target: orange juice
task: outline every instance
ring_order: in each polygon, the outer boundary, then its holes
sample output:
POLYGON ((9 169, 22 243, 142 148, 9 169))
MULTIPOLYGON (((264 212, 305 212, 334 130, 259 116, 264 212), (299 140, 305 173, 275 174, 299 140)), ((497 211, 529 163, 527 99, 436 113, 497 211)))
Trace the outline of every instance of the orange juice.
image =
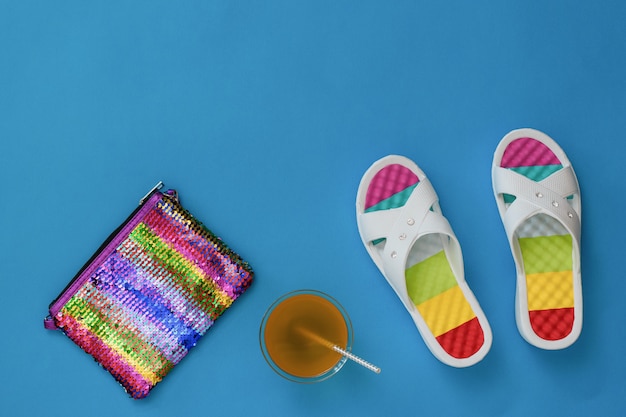
POLYGON ((336 345, 345 349, 349 340, 349 320, 346 314, 340 310, 336 302, 324 294, 311 291, 299 291, 285 297, 269 311, 269 315, 265 318, 261 337, 269 356, 276 366, 286 373, 301 378, 315 378, 331 370, 343 359, 342 355, 332 350, 329 345, 336 345), (326 340, 327 344, 319 341, 326 340))

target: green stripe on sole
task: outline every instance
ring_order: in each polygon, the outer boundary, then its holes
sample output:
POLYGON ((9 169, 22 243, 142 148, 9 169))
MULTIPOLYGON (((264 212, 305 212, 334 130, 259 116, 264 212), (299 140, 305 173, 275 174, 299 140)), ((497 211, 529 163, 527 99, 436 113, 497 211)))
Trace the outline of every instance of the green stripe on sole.
POLYGON ((548 272, 555 272, 572 270, 572 235, 566 235, 541 236, 535 237, 519 238, 519 242, 524 264, 525 273, 530 274, 548 272))
POLYGON ((443 250, 436 254, 408 268, 405 273, 406 282, 408 295, 415 304, 418 305, 436 296, 457 285, 457 283, 443 250))

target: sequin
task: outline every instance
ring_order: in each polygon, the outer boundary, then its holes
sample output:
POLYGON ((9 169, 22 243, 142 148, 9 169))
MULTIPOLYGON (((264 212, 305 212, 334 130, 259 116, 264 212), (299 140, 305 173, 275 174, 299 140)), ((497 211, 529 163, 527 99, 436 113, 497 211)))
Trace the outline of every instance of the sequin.
POLYGON ((53 318, 55 325, 106 369, 126 390, 133 398, 144 398, 198 342, 218 318, 252 284, 253 272, 250 266, 180 205, 177 199, 164 194, 138 222, 116 248, 98 264, 94 272, 73 294, 53 318))

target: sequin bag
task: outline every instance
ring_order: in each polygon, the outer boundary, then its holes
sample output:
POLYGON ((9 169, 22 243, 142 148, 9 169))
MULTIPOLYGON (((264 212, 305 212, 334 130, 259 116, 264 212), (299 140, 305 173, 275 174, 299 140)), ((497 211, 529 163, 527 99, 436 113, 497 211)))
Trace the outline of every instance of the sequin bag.
POLYGON ((251 284, 253 273, 249 265, 180 205, 176 191, 161 192, 161 182, 142 199, 139 206, 120 227, 113 232, 49 307, 49 315, 44 321, 45 328, 60 330, 112 374, 133 398, 144 398, 190 350, 221 315, 251 284))

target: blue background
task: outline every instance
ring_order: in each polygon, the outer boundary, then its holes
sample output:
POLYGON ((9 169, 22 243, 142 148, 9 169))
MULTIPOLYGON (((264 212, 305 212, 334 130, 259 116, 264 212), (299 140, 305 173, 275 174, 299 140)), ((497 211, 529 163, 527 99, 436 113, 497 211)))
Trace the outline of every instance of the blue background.
POLYGON ((6 416, 343 415, 524 416, 528 415, 615 416, 626 415, 624 296, 626 283, 621 262, 625 250, 623 160, 626 143, 626 3, 622 1, 296 1, 130 1, 0 1, 0 174, 3 200, 0 206, 0 299, 3 307, 0 351, 0 406, 6 416), (253 265, 257 280, 180 365, 144 400, 132 401, 112 378, 61 333, 42 329, 48 305, 113 228, 135 207, 138 199, 159 179, 179 191, 183 204, 253 265), (354 202, 360 177, 374 160, 391 153, 409 156, 429 174, 464 251, 467 279, 488 317, 494 333, 492 350, 482 362, 466 370, 442 365, 430 354, 405 310, 363 249, 356 227, 354 202), (579 177, 583 199, 583 266, 584 322, 581 339, 564 351, 543 351, 526 344, 517 331, 514 318, 514 266, 491 191, 490 164, 495 146, 503 135, 517 127, 533 127, 548 133, 565 149, 579 177), (282 379, 267 366, 258 347, 258 328, 264 311, 278 295, 300 288, 317 288, 339 299, 351 316, 355 333, 354 351, 383 368, 379 376, 349 362, 337 376, 317 385, 299 385, 282 379))

